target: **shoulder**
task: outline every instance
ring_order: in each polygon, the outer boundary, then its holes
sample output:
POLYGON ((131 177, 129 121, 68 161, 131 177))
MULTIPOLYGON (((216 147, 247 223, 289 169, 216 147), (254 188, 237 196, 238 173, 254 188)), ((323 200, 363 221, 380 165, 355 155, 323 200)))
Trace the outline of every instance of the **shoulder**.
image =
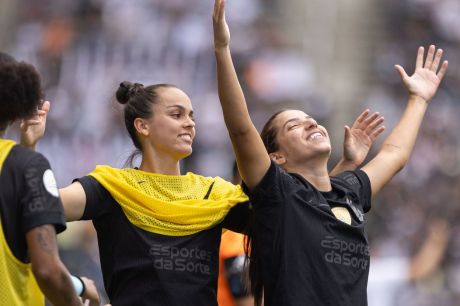
POLYGON ((44 157, 41 153, 31 150, 20 145, 15 145, 12 149, 5 162, 14 167, 22 168, 26 168, 34 164, 43 164, 43 163, 48 165, 49 163, 46 157, 44 157))

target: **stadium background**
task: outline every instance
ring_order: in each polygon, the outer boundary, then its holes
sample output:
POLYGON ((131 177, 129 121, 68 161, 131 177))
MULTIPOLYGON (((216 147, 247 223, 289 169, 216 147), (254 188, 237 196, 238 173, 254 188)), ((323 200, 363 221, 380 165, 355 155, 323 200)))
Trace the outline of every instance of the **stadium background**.
MULTIPOLYGON (((441 260, 428 276, 411 282, 398 282, 394 291, 384 285, 380 290, 395 297, 390 305, 457 305, 460 297, 460 119, 460 2, 456 0, 332 0, 326 1, 228 0, 227 18, 232 32, 232 52, 253 119, 259 129, 272 112, 280 108, 295 107, 303 109, 328 128, 334 147, 331 165, 339 159, 342 151, 343 125, 351 124, 360 111, 366 108, 380 112, 386 119, 387 132, 393 127, 405 105, 406 94, 393 65, 399 63, 412 73, 417 46, 435 43, 444 50, 450 66, 439 92, 429 109, 410 163, 378 196, 368 217, 368 229, 373 263, 391 257, 410 261, 420 248, 434 219, 449 223, 447 245, 441 260)), ((186 91, 194 103, 197 125, 193 156, 184 161, 183 170, 230 178, 233 158, 216 93, 214 57, 212 47, 211 0, 0 0, 0 49, 36 65, 43 78, 46 96, 52 103, 46 134, 38 149, 49 158, 61 187, 92 170, 96 164, 122 166, 133 148, 125 131, 119 107, 114 100, 114 93, 120 81, 129 80, 148 84, 162 82, 173 83, 186 91)), ((102 289, 95 235, 90 222, 71 223, 68 231, 59 238, 63 257, 72 272, 94 278, 102 289)))

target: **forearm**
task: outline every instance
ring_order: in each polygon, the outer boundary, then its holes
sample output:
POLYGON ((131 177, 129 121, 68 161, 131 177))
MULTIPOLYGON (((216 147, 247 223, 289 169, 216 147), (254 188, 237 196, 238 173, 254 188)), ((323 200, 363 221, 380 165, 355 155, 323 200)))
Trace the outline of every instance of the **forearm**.
POLYGON ((215 52, 217 65, 217 78, 219 98, 222 106, 225 123, 231 136, 241 135, 246 133, 251 129, 255 129, 250 118, 244 95, 237 76, 233 63, 229 46, 223 47, 215 48, 215 52))
POLYGON ((398 123, 386 139, 382 145, 380 152, 385 152, 385 153, 398 156, 402 167, 406 163, 412 151, 425 113, 428 105, 427 101, 417 96, 411 95, 409 98, 407 106, 401 118, 398 123))
POLYGON ((47 298, 52 304, 56 306, 63 305, 82 305, 81 299, 77 295, 75 291, 74 287, 69 274, 67 270, 60 261, 56 263, 56 267, 50 269, 49 273, 44 274, 44 273, 35 275, 38 284, 40 288, 47 298))
POLYGON ((81 305, 81 302, 76 294, 68 272, 59 257, 56 239, 56 233, 53 225, 46 224, 34 228, 26 233, 27 244, 32 266, 32 271, 41 290, 53 305, 81 305))

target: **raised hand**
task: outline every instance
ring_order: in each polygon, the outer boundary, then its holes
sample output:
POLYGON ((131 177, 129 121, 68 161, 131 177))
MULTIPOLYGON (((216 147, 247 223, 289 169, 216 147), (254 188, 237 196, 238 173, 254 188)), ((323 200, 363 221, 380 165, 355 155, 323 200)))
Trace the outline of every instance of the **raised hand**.
POLYGON ((228 47, 230 40, 230 32, 227 24, 225 18, 225 0, 215 0, 213 15, 214 42, 214 46, 217 50, 217 48, 223 48, 228 47))
POLYGON ((424 63, 424 48, 419 46, 416 62, 416 69, 412 76, 408 76, 403 67, 399 65, 395 65, 395 67, 398 71, 404 84, 411 95, 417 96, 428 102, 432 99, 436 92, 441 81, 444 76, 448 66, 448 62, 444 60, 438 72, 439 66, 443 52, 443 49, 436 49, 434 45, 430 45, 426 58, 424 63))
POLYGON ((357 167, 362 164, 376 138, 384 131, 385 127, 381 125, 384 121, 384 117, 379 117, 379 113, 376 112, 369 116, 370 110, 367 109, 359 115, 351 127, 345 126, 344 153, 343 158, 357 167))
POLYGON ((49 111, 50 107, 50 102, 46 100, 38 111, 31 118, 25 119, 21 122, 20 127, 20 143, 24 146, 34 150, 37 143, 43 136, 45 131, 47 115, 49 111))

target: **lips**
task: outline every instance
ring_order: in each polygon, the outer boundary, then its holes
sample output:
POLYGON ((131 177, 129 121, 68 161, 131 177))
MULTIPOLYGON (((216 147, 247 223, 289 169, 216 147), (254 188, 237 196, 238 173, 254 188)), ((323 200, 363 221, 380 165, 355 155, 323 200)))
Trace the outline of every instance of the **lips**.
POLYGON ((189 133, 182 133, 184 134, 179 134, 179 138, 183 139, 187 141, 190 141, 191 143, 192 139, 192 135, 189 133))

